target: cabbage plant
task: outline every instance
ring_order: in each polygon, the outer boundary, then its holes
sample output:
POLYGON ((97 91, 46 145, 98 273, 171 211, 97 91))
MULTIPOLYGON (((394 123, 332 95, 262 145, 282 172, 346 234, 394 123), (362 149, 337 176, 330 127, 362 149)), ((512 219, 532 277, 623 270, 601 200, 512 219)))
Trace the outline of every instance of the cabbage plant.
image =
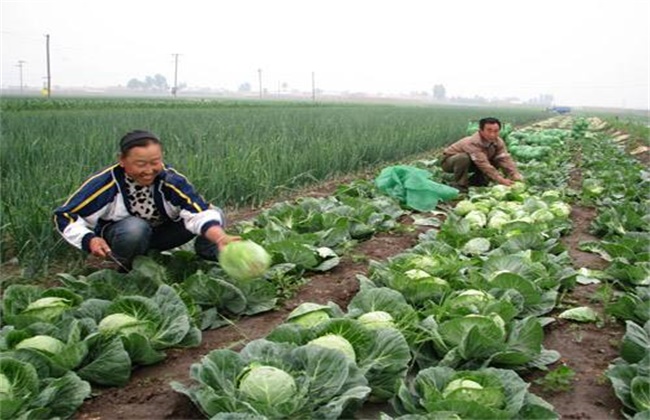
POLYGON ((489 251, 491 246, 489 238, 477 237, 468 241, 463 247, 461 251, 462 253, 473 256, 485 254, 489 251))
MULTIPOLYGON (((30 363, 35 367, 41 377, 59 377, 71 370, 77 369, 82 363, 88 352, 87 344, 82 340, 82 322, 75 319, 65 319, 54 324, 40 323, 34 323, 23 329, 17 329, 13 326, 5 326, 0 332, 0 355, 11 357, 30 363)), ((92 328, 92 323, 88 326, 92 328)))
POLYGON ((423 248, 400 254, 390 259, 386 262, 370 262, 368 281, 376 286, 383 286, 400 292, 409 304, 417 308, 427 306, 431 302, 438 303, 453 290, 453 280, 460 277, 461 268, 467 264, 467 260, 460 258, 458 252, 448 245, 448 249, 427 249, 423 248))
POLYGON ((307 327, 311 327, 330 319, 333 316, 342 316, 342 310, 335 304, 331 302, 327 305, 323 305, 310 302, 304 302, 294 309, 287 317, 287 322, 292 322, 307 327))
POLYGON ((65 348, 65 344, 61 341, 53 337, 45 335, 37 335, 32 337, 25 339, 16 345, 15 349, 33 349, 37 350, 53 355, 60 353, 65 348))
POLYGON ((471 314, 439 322, 431 315, 421 322, 421 328, 430 334, 434 353, 428 356, 435 365, 467 369, 488 366, 515 368, 524 366, 541 368, 558 360, 560 356, 557 351, 544 349, 542 345, 544 336, 542 326, 538 318, 532 317, 511 320, 507 323, 497 312, 481 315, 471 314))
POLYGON ((509 214, 503 211, 496 209, 498 210, 491 211, 488 216, 488 220, 487 225, 488 228, 498 230, 510 221, 511 221, 509 214))
POLYGON ((643 326, 639 325, 632 321, 626 321, 626 331, 620 349, 620 356, 608 368, 605 374, 611 382, 617 397, 623 404, 625 418, 646 418, 650 416, 650 321, 645 322, 643 326))
POLYGON ((365 326, 357 319, 345 318, 335 318, 309 328, 292 323, 285 323, 278 326, 267 335, 266 340, 316 347, 330 348, 335 350, 357 364, 365 376, 372 391, 372 400, 386 400, 395 394, 399 379, 405 376, 411 357, 409 345, 404 336, 398 329, 390 328, 369 328, 365 326))
POLYGON ((298 392, 296 382, 292 376, 284 370, 271 366, 253 363, 245 374, 241 378, 238 388, 243 398, 262 405, 266 405, 274 407, 289 404, 298 392))
POLYGON ((516 309, 513 305, 497 301, 494 296, 487 292, 475 289, 465 289, 467 290, 456 291, 447 296, 440 306, 430 312, 436 314, 436 320, 441 321, 472 314, 480 314, 499 313, 504 319, 508 320, 513 317, 507 315, 513 312, 516 313, 516 309))
POLYGON ((408 303, 403 295, 397 291, 386 287, 376 287, 367 279, 361 278, 361 290, 349 303, 347 316, 356 319, 367 328, 376 329, 383 329, 390 328, 399 330, 407 341, 411 352, 412 359, 420 366, 429 366, 439 360, 435 352, 433 343, 439 338, 432 329, 426 318, 421 319, 424 315, 408 303))
POLYGON ((390 322, 390 327, 395 327, 399 329, 407 329, 411 326, 417 324, 418 318, 418 313, 412 306, 407 303, 403 295, 397 291, 386 287, 379 287, 371 286, 368 280, 361 279, 361 289, 352 299, 348 305, 348 317, 356 318, 363 324, 367 326, 368 323, 385 322, 390 322))
MULTIPOLYGON (((98 331, 93 335, 101 335, 107 338, 114 337, 120 337, 133 363, 146 365, 158 362, 165 358, 165 354, 162 350, 172 347, 188 347, 197 346, 201 340, 201 332, 194 324, 185 304, 176 291, 170 286, 162 285, 151 299, 143 296, 125 296, 117 299, 108 305, 98 325, 98 331)), ((91 335, 87 339, 95 339, 91 335)))
POLYGON ((476 207, 470 200, 466 199, 458 202, 454 208, 453 212, 457 214, 460 216, 464 216, 470 212, 476 209, 476 207))
POLYGON ((32 315, 44 321, 50 321, 56 319, 66 311, 71 305, 71 301, 68 299, 60 297, 44 297, 29 303, 22 313, 25 315, 32 315))
POLYGON ((70 371, 57 378, 40 378, 37 371, 30 363, 15 359, 3 354, 0 358, 0 419, 32 419, 67 418, 72 416, 85 399, 90 396, 91 390, 89 383, 82 380, 74 373, 70 371))
POLYGON ((471 229, 478 229, 484 227, 487 223, 487 219, 486 214, 478 210, 473 210, 464 216, 464 219, 468 221, 471 229))
MULTIPOLYGON (((274 284, 264 278, 260 278, 242 281, 238 281, 227 276, 223 275, 223 271, 216 268, 207 272, 200 270, 186 278, 180 286, 184 294, 191 299, 198 309, 199 326, 201 330, 218 328, 231 322, 225 316, 242 315, 251 315, 271 310, 276 306, 276 288, 274 284)), ((276 265, 271 270, 272 272, 280 266, 276 265)))
POLYGON ((577 307, 568 309, 564 311, 557 315, 558 318, 581 322, 597 322, 599 318, 598 313, 593 309, 587 306, 577 307))
POLYGON ((356 364, 337 350, 312 345, 300 346, 295 344, 271 342, 260 338, 249 343, 238 353, 227 349, 214 350, 205 356, 200 363, 193 364, 190 369, 190 376, 195 382, 188 387, 178 382, 171 383, 173 389, 188 396, 208 418, 222 419, 244 416, 270 419, 287 418, 313 418, 326 419, 351 418, 370 393, 367 381, 356 364))
POLYGON ((357 318, 363 325, 367 327, 372 329, 379 328, 395 328, 396 326, 395 321, 391 314, 385 311, 379 310, 365 313, 357 318))
MULTIPOLYGON (((74 276, 68 273, 60 273, 56 275, 66 288, 84 297, 85 300, 91 299, 114 300, 122 296, 137 295, 149 297, 153 296, 160 285, 173 282, 170 276, 181 257, 174 257, 177 253, 181 255, 186 251, 178 251, 163 256, 167 258, 165 267, 149 256, 138 256, 134 259, 131 270, 127 273, 121 273, 114 270, 106 269, 95 271, 87 275, 74 276)), ((192 267, 191 260, 182 262, 185 267, 192 267)), ((196 259, 195 253, 190 253, 196 259)), ((162 259, 163 255, 156 256, 162 259)), ((182 281, 182 278, 177 280, 182 281)))
POLYGON ((308 342, 307 345, 316 346, 333 349, 340 352, 347 357, 350 361, 355 362, 357 358, 355 350, 351 343, 345 338, 340 335, 331 333, 330 334, 326 334, 313 339, 308 342))
POLYGON ((38 286, 30 285, 19 285, 10 285, 4 292, 2 300, 2 313, 4 322, 9 325, 13 325, 19 329, 38 322, 53 323, 60 319, 68 312, 81 303, 84 300, 81 296, 65 288, 59 287, 44 289, 38 286))
POLYGON ((558 415, 550 404, 534 394, 528 392, 528 385, 514 371, 494 368, 487 368, 476 370, 458 371, 445 367, 431 367, 419 371, 415 378, 403 381, 397 396, 392 402, 393 407, 398 414, 406 419, 414 415, 420 415, 429 418, 518 419, 524 418, 547 419, 559 419, 558 415))
MULTIPOLYGON (((560 285, 559 274, 554 277, 545 264, 539 261, 533 262, 533 258, 548 258, 545 252, 538 257, 530 249, 507 255, 500 255, 496 251, 485 261, 480 271, 480 275, 486 282, 491 294, 501 300, 507 301, 517 306, 520 317, 531 315, 539 316, 550 312, 555 306, 560 285)), ((516 249, 518 246, 529 247, 531 242, 527 242, 523 236, 504 243, 500 249, 505 252, 516 249)), ((548 262, 549 266, 553 269, 559 269, 548 262)))

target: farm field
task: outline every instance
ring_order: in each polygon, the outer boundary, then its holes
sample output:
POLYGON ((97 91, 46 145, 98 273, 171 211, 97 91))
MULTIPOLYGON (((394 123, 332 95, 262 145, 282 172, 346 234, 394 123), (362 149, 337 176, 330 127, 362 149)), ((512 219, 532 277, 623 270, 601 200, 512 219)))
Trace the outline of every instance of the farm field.
MULTIPOLYGON (((189 367, 212 349, 219 348, 241 349, 245 343, 265 336, 285 319, 289 313, 303 302, 314 302, 325 304, 330 301, 345 307, 359 291, 357 275, 368 272, 368 260, 384 261, 415 245, 419 235, 429 228, 411 225, 411 230, 379 234, 359 245, 350 256, 344 258, 339 265, 329 272, 312 276, 308 284, 304 285, 294 297, 286 301, 277 311, 244 319, 234 325, 206 333, 201 347, 174 351, 162 364, 137 370, 130 384, 124 388, 101 391, 100 395, 82 406, 76 418, 81 419, 106 418, 203 418, 202 413, 183 396, 170 390, 168 382, 182 377, 186 380, 189 367)), ((625 329, 620 323, 612 320, 599 324, 579 324, 561 320, 545 331, 544 347, 558 351, 563 357, 551 369, 567 365, 576 375, 567 383, 549 381, 534 383, 543 376, 543 372, 530 373, 524 377, 531 382, 531 389, 554 406, 561 419, 623 419, 621 404, 604 374, 607 367, 618 355, 625 329)), ((597 216, 597 209, 588 205, 574 205, 570 216, 573 227, 570 234, 562 239, 569 252, 574 266, 597 270, 604 269, 609 263, 598 255, 580 250, 579 243, 596 239, 589 226, 597 216)), ((599 298, 603 289, 596 284, 579 285, 562 300, 568 306, 587 305, 604 315, 608 300, 599 298)), ((359 419, 379 419, 381 413, 394 413, 389 403, 368 403, 353 417, 359 419)), ((335 193, 335 183, 301 191, 301 196, 322 197, 335 193)), ((578 188, 583 179, 580 169, 573 169, 570 182, 573 188, 578 188)), ((249 212, 242 217, 252 216, 249 212)))
MULTIPOLYGON (((191 385, 190 367, 215 349, 255 352, 251 346, 265 338, 284 343, 288 332, 294 341, 306 330, 287 324, 287 317, 305 302, 328 305, 332 319, 323 325, 354 325, 360 312, 372 307, 390 311, 412 350, 415 359, 394 359, 399 340, 375 349, 384 357, 366 358, 363 353, 367 345, 354 342, 359 365, 364 367, 374 398, 341 418, 379 419, 383 413, 388 416, 424 413, 385 386, 384 374, 405 375, 407 364, 412 375, 435 366, 435 376, 449 369, 477 371, 487 366, 512 367, 531 386, 527 389, 551 405, 558 418, 623 419, 622 408, 630 414, 630 390, 624 403, 611 385, 608 366, 621 355, 621 342, 633 347, 623 320, 643 325, 648 306, 647 211, 647 151, 638 147, 639 138, 630 138, 600 120, 564 117, 525 127, 523 120, 509 136, 512 155, 519 158, 528 184, 527 189, 475 189, 429 214, 395 207, 370 184, 379 168, 403 160, 431 172, 436 180, 442 176, 432 163, 444 141, 432 149, 419 149, 393 160, 376 160, 346 178, 343 171, 327 174, 314 186, 293 185, 284 189, 282 205, 263 195, 248 203, 235 203, 230 212, 234 230, 266 246, 279 264, 267 280, 276 286, 276 303, 247 286, 239 285, 244 297, 240 312, 229 302, 207 303, 201 289, 210 288, 210 279, 199 276, 176 285, 195 326, 201 326, 200 342, 186 337, 176 344, 194 343, 185 348, 164 347, 164 358, 135 352, 128 337, 123 342, 135 368, 118 387, 93 384, 93 395, 70 415, 77 419, 116 418, 205 418, 202 413, 180 389, 191 385), (478 289, 501 300, 501 304, 473 302, 469 313, 484 320, 475 327, 462 330, 469 336, 457 341, 452 330, 443 328, 468 315, 453 302, 464 289, 478 289), (356 212, 352 223, 339 221, 325 234, 305 230, 327 220, 312 211, 319 205, 322 213, 351 211, 352 204, 373 207, 370 219, 367 210, 356 212), (315 258, 284 249, 278 230, 289 219, 301 234, 285 233, 292 241, 305 240, 320 244, 315 258), (504 343, 469 344, 474 340, 495 338, 492 321, 503 318, 509 336, 504 343), (523 204, 530 213, 510 222, 493 220, 498 210, 506 217, 507 202, 516 207, 523 204), (412 307, 429 316, 416 325, 397 310, 412 307), (402 282, 407 268, 421 276, 418 287, 402 282), (389 289, 399 292, 405 301, 380 302, 389 289), (588 306, 589 310, 563 318, 565 310, 588 306), (603 163, 604 155, 616 165, 616 172, 603 163), (610 178, 615 177, 619 190, 611 191, 610 178), (409 259, 425 261, 433 265, 414 265, 409 259), (544 339, 539 348, 526 340, 544 339), (424 330, 432 334, 427 339, 414 332, 424 330), (488 358, 487 348, 501 349, 488 358), (335 210, 338 203, 346 203, 346 210, 335 210), (326 244, 335 254, 321 251, 326 244), (447 314, 454 307, 458 314, 447 314)), ((149 281, 132 276, 123 278, 135 284, 121 286, 122 278, 77 271, 58 277, 58 282, 82 298, 121 299, 120 287, 158 299, 163 286, 153 295, 149 281), (96 288, 104 282, 112 289, 96 288)), ((162 272, 146 260, 137 275, 147 272, 160 284, 181 279, 196 268, 196 262, 181 253, 158 257, 167 268, 162 272)), ((14 300, 22 289, 14 288, 9 300, 5 294, 2 313, 12 326, 26 325, 30 335, 39 330, 61 335, 54 317, 52 330, 33 327, 21 311, 38 293, 30 288, 30 299, 14 300)), ((76 369, 83 379, 107 380, 110 376, 96 364, 101 357, 90 348, 76 369)), ((517 418, 555 418, 545 405, 532 397, 517 418)), ((66 313, 93 331, 82 305, 66 313)), ((4 328, 2 350, 9 351, 19 335, 4 328)), ((475 114, 460 123, 456 137, 463 136, 467 122, 483 114, 475 114)), ((397 334, 391 329, 375 333, 385 341, 397 334)), ((479 418, 465 413, 462 418, 479 418)), ((73 301, 73 294, 61 294, 73 301)))
POLYGON ((244 206, 258 207, 261 203, 278 198, 303 186, 374 168, 434 149, 462 135, 468 121, 479 118, 486 112, 495 112, 515 126, 544 117, 545 113, 538 109, 500 109, 349 104, 343 103, 320 104, 284 102, 118 99, 59 99, 50 101, 3 98, 0 153, 2 222, 0 234, 0 261, 17 261, 27 274, 46 271, 55 259, 75 257, 52 229, 51 212, 68 197, 86 177, 116 161, 118 140, 127 132, 137 128, 148 129, 162 137, 166 151, 166 161, 184 173, 207 200, 222 208, 235 209, 244 206))
MULTIPOLYGON (((170 380, 186 380, 190 366, 211 350, 218 348, 240 348, 248 341, 263 337, 283 321, 290 312, 302 302, 326 303, 331 300, 344 308, 358 291, 357 274, 367 272, 366 264, 355 260, 354 256, 345 259, 331 272, 311 277, 309 283, 302 287, 295 297, 287 301, 277 311, 244 319, 235 325, 206 333, 199 348, 173 351, 161 365, 140 368, 134 372, 131 382, 125 388, 98 390, 98 396, 82 406, 74 418, 81 419, 202 419, 202 413, 183 395, 173 392, 169 386, 170 380)), ((533 389, 553 405, 562 418, 601 419, 624 419, 620 412, 621 406, 608 383, 602 379, 601 373, 618 354, 617 344, 624 332, 623 326, 613 323, 597 327, 592 325, 572 327, 569 322, 546 331, 545 347, 558 350, 569 365, 578 375, 570 392, 542 392, 542 386, 533 384, 533 389)), ((383 234, 361 244, 354 254, 375 260, 384 260, 416 244, 416 234, 424 229, 398 234, 383 234)), ((565 240, 568 242, 590 238, 585 228, 593 218, 593 211, 577 211, 573 219, 579 227, 565 240)), ((366 404, 354 418, 361 419, 378 419, 381 412, 392 412, 390 404, 366 404)), ((587 267, 602 267, 604 260, 572 248, 575 264, 587 267)), ((596 288, 585 286, 575 292, 577 301, 589 304, 601 313, 603 306, 589 301, 596 288)), ((331 194, 332 188, 312 190, 313 195, 331 194)))

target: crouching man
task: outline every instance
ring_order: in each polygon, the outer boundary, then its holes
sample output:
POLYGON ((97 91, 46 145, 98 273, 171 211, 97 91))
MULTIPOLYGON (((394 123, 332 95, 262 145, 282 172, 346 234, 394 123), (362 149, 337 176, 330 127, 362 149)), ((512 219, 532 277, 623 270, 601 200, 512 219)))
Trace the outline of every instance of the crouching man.
POLYGON ((137 130, 128 133, 120 140, 118 161, 88 178, 70 198, 54 212, 56 227, 65 240, 75 247, 101 258, 110 258, 117 262, 123 271, 129 270, 136 256, 145 254, 150 250, 168 250, 186 243, 195 238, 195 251, 202 259, 217 260, 218 253, 230 242, 240 240, 238 236, 230 236, 224 231, 225 219, 223 211, 204 200, 185 177, 163 161, 163 146, 157 136, 147 131, 137 130))
POLYGON ((501 122, 495 118, 484 118, 479 121, 479 131, 471 136, 461 139, 444 149, 441 164, 443 171, 454 174, 454 181, 452 185, 462 191, 467 191, 469 186, 487 186, 492 181, 508 186, 512 185, 516 181, 524 180, 517 169, 516 165, 507 150, 504 140, 499 137, 501 122))

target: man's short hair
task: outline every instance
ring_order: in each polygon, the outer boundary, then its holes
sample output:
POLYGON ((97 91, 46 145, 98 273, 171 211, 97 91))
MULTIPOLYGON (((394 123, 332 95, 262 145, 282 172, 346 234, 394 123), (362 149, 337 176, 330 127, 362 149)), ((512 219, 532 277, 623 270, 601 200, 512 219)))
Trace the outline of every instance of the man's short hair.
POLYGON ((498 124, 500 130, 502 126, 500 120, 496 118, 492 117, 487 117, 479 120, 479 129, 482 130, 486 124, 498 124))

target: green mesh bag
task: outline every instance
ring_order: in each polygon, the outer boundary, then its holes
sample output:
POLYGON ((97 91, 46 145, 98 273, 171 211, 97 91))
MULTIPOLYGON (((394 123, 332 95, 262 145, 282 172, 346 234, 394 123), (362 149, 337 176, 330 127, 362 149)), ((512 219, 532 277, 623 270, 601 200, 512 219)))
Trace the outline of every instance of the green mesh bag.
POLYGON ((432 210, 436 207, 439 201, 444 201, 451 200, 457 197, 460 192, 456 189, 446 185, 434 182, 430 179, 432 175, 429 171, 411 166, 401 165, 385 167, 375 180, 376 187, 383 193, 397 199, 403 206, 419 211, 424 212, 432 210))

